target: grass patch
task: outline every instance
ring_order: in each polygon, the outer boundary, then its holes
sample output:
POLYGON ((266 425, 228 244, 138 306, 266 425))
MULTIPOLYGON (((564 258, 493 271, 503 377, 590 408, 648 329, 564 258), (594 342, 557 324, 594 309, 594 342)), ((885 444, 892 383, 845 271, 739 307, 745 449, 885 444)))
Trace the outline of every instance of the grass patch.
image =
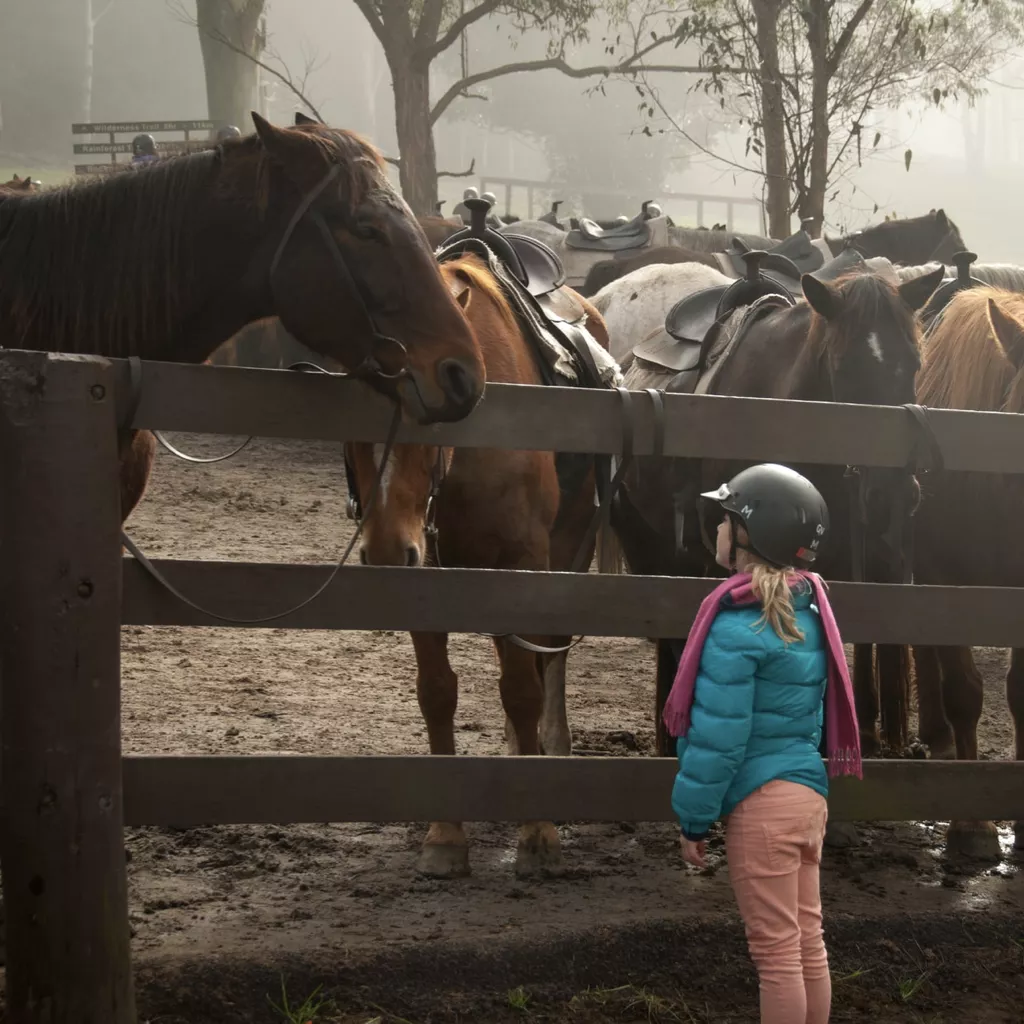
POLYGON ((268 1001, 272 1009, 288 1024, 326 1024, 328 1014, 333 1014, 337 1011, 333 1001, 321 994, 323 986, 319 986, 299 1004, 294 1005, 290 1002, 284 978, 282 976, 280 1004, 268 995, 268 1001))

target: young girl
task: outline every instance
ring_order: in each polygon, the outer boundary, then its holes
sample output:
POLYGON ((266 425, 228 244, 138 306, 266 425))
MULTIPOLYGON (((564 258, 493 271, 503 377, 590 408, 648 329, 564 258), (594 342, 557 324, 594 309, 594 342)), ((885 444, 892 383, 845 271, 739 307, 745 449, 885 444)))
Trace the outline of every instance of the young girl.
POLYGON ((828 774, 861 774, 859 735, 844 651, 821 579, 808 571, 828 533, 828 509, 810 481, 784 466, 765 464, 743 471, 717 491, 702 496, 717 503, 725 513, 717 533, 717 562, 733 574, 702 603, 689 637, 665 711, 665 724, 678 741, 679 770, 673 790, 673 807, 680 820, 683 858, 697 867, 705 866, 706 837, 714 820, 727 815, 726 848, 731 880, 759 977, 761 1024, 826 1024, 830 1015, 831 985, 823 933, 818 873, 827 814, 828 777, 819 749, 824 724, 828 748, 828 774))

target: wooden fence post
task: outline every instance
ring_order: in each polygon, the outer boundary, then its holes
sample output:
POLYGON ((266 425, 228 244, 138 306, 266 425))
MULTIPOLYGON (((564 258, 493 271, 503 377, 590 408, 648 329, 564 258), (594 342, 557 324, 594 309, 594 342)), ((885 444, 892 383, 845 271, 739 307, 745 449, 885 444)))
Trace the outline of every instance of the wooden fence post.
POLYGON ((136 1024, 130 960, 123 822, 120 735, 120 621, 121 579, 114 376, 110 362, 95 357, 0 351, 0 619, 3 824, 0 851, 7 932, 7 1014, 13 1024, 136 1024))

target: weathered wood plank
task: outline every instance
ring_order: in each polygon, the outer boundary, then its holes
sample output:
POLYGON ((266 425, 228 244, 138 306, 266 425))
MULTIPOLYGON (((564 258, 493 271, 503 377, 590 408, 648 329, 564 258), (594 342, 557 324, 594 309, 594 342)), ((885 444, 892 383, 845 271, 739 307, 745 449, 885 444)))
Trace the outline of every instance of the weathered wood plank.
POLYGON ((0 352, 0 593, 3 819, 0 839, 7 946, 6 1003, 11 1024, 110 1022, 132 1024, 136 1021, 130 965, 120 757, 119 512, 113 373, 108 361, 92 357, 0 352))
MULTIPOLYGON (((146 362, 142 394, 135 420, 137 426, 156 429, 284 437, 384 441, 391 415, 388 403, 362 383, 309 373, 146 362)), ((666 395, 666 455, 847 465, 904 466, 911 448, 913 432, 911 417, 900 408, 682 395, 666 395)), ((399 440, 481 447, 618 453, 621 449, 621 407, 617 394, 606 391, 490 384, 484 402, 463 422, 429 427, 404 426, 399 440)), ((934 410, 930 415, 948 470, 1024 473, 1024 415, 934 410)), ((653 417, 649 396, 634 393, 636 454, 652 453, 653 417)), ((121 401, 128 402, 128 369, 121 363, 121 401)))
MULTIPOLYGON (((517 821, 539 819, 562 821, 659 821, 672 819, 669 796, 677 762, 671 758, 353 757, 127 757, 124 762, 126 813, 129 824, 193 826, 208 824, 368 821, 517 821)), ((899 760, 866 762, 864 780, 833 780, 829 815, 836 820, 947 820, 955 817, 1005 819, 1024 814, 1024 762, 935 762, 899 760)))
MULTIPOLYGON (((345 566, 322 596, 296 614, 267 624, 279 628, 423 630, 427 631, 548 633, 558 635, 673 637, 685 632, 714 581, 689 578, 483 570, 345 566)), ((833 583, 829 592, 845 639, 851 642, 1024 646, 1024 588, 959 588, 833 583)), ((268 615, 298 604, 323 582, 331 566, 159 560, 155 563, 181 591, 212 611, 244 619, 268 615)), ((124 559, 124 624, 221 625, 189 608, 156 584, 133 559, 124 559)))

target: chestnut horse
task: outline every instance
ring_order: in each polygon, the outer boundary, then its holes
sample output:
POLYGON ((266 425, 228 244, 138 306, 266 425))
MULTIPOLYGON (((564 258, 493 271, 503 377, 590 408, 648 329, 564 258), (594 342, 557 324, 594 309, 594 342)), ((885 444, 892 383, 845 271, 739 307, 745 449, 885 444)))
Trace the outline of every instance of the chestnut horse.
MULTIPOLYGON (((374 505, 363 523, 361 560, 374 565, 418 566, 432 559, 447 567, 568 571, 581 547, 593 515, 595 489, 592 458, 576 457, 576 470, 560 480, 553 452, 466 449, 445 450, 423 445, 397 445, 383 473, 374 505), (436 489, 436 550, 428 544, 428 506, 436 489)), ((566 653, 537 655, 504 637, 494 640, 500 665, 500 695, 505 712, 509 754, 571 754, 571 738, 564 709, 566 653)), ((464 310, 478 341, 489 381, 523 384, 544 383, 530 344, 493 276, 475 256, 466 256, 440 265, 447 287, 464 310)), ((418 669, 417 691, 432 754, 455 755, 454 724, 458 683, 447 654, 447 633, 412 633, 418 669)), ((468 844, 461 823, 432 822, 419 859, 419 872, 435 877, 454 877, 469 873, 468 844)), ((552 822, 530 822, 521 827, 515 870, 522 876, 558 867, 561 859, 558 835, 552 822)), ((379 471, 380 445, 350 444, 345 448, 356 491, 365 509, 379 471)), ((608 344, 600 314, 584 301, 588 326, 603 348, 608 344)), ((556 647, 569 643, 566 637, 529 637, 531 643, 556 647)), ((589 568, 593 547, 583 558, 589 568)))
MULTIPOLYGON (((225 340, 253 320, 275 315, 307 347, 365 377, 375 388, 396 398, 410 417, 422 423, 462 419, 484 391, 484 367, 469 326, 440 276, 433 255, 411 211, 390 186, 379 153, 358 135, 317 125, 279 129, 253 113, 256 135, 224 142, 213 150, 158 162, 141 174, 117 175, 33 194, 5 192, 0 207, 0 346, 201 363, 225 340)), ((142 496, 153 445, 126 430, 122 445, 123 512, 142 496)))
MULTIPOLYGON (((1018 541, 1024 510, 1024 477, 959 471, 930 473, 923 481, 924 497, 916 518, 914 572, 916 584, 1018 587, 1024 574, 1024 554, 1018 541)), ((1024 413, 1024 295, 981 286, 955 294, 930 333, 917 389, 918 402, 931 407, 1024 413)), ((932 757, 968 759, 978 758, 977 726, 982 712, 983 686, 969 647, 914 647, 913 651, 920 707, 920 739, 930 747, 932 757)), ((1000 858, 999 839, 991 822, 953 822, 949 834, 949 847, 972 856, 1000 858)), ((1015 759, 1024 760, 1024 649, 1013 649, 1006 681, 1007 698, 1015 726, 1015 759)), ((1016 847, 1024 850, 1024 821, 1016 822, 1016 847)))

